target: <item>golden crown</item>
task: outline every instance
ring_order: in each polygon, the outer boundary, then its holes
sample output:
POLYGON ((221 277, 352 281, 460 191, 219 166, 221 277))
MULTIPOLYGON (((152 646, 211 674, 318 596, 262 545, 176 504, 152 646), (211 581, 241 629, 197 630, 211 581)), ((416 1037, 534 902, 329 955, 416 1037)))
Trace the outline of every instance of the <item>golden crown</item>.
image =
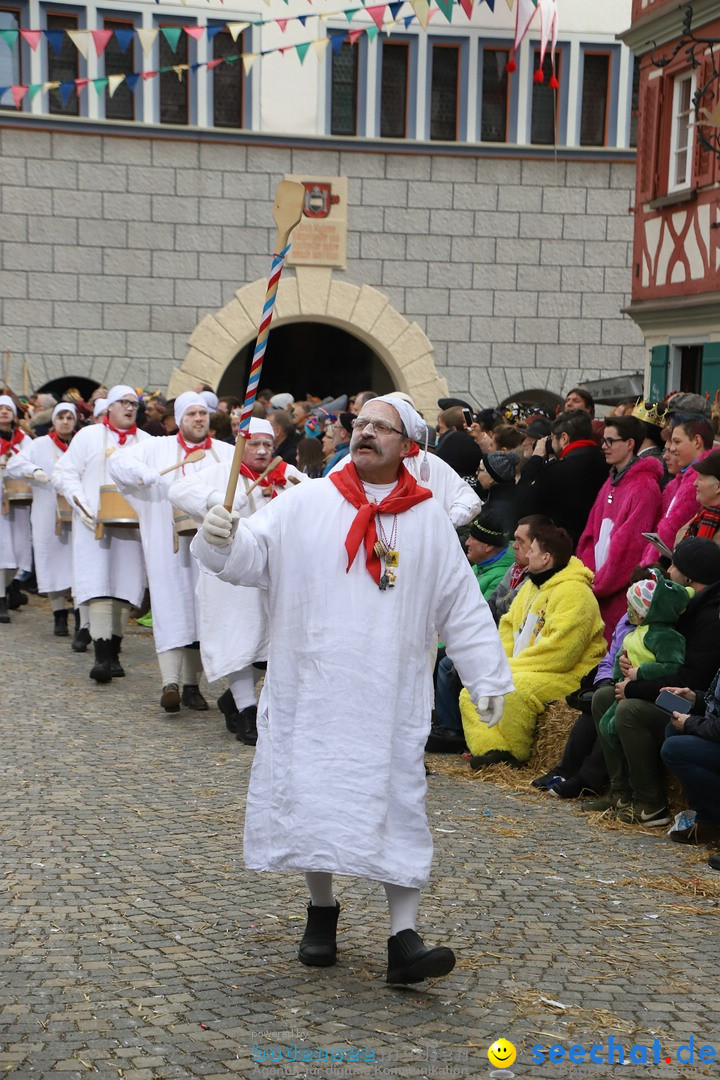
POLYGON ((665 417, 666 407, 664 403, 656 403, 644 401, 639 399, 633 409, 632 416, 639 420, 662 428, 666 422, 665 417))

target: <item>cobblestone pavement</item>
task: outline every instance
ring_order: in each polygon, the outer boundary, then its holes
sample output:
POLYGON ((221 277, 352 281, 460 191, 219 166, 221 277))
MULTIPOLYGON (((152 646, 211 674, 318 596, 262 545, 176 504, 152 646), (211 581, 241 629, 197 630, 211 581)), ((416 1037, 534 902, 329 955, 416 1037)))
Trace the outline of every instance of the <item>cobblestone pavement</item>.
POLYGON ((243 802, 253 752, 227 735, 217 710, 168 717, 158 708, 158 677, 150 632, 131 627, 123 654, 129 677, 102 688, 88 682, 89 657, 72 654, 67 640, 54 638, 47 602, 35 598, 0 631, 2 646, 0 833, 3 901, 0 911, 0 1071, 17 1076, 103 1077, 130 1080, 181 1077, 441 1077, 697 1077, 717 1074, 717 1066, 697 1064, 701 1045, 719 1046, 718 993, 720 875, 707 868, 705 851, 685 852, 654 832, 587 822, 576 807, 520 788, 514 792, 469 777, 462 766, 455 777, 435 772, 429 779, 428 809, 437 849, 433 877, 421 909, 421 930, 429 940, 455 947, 459 963, 450 977, 414 990, 389 989, 384 983, 387 922, 382 889, 361 880, 338 880, 342 909, 339 964, 330 970, 305 969, 294 956, 304 923, 305 884, 293 876, 250 875, 240 861, 243 802), (650 1064, 533 1063, 532 1046, 580 1046, 606 1057, 609 1035, 623 1046, 648 1045, 650 1064), (501 1035, 517 1046, 517 1061, 508 1069, 491 1069, 487 1046, 501 1035), (287 1061, 294 1048, 345 1051, 343 1063, 287 1061), (693 1037, 695 1065, 678 1065, 675 1052, 693 1037))

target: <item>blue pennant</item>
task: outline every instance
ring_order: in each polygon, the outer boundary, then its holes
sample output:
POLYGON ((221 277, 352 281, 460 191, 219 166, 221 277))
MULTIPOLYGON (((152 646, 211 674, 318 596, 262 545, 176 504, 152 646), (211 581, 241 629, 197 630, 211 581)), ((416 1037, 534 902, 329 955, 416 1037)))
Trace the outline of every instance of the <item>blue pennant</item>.
POLYGON ((127 49, 128 45, 135 39, 135 30, 117 29, 114 31, 117 42, 123 54, 127 49))
POLYGON ((49 44, 56 55, 60 55, 65 37, 65 30, 45 30, 44 33, 49 44))

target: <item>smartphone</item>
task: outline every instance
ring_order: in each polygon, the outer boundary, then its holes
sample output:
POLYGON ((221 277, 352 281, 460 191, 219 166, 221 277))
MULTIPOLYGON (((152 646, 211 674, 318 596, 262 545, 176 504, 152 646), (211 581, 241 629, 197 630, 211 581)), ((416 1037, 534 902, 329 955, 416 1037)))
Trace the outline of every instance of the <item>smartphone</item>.
POLYGON ((465 424, 469 428, 473 423, 473 415, 471 410, 463 407, 462 411, 465 424))
POLYGON ((670 713, 677 712, 686 714, 691 712, 692 705, 684 698, 667 690, 662 690, 655 701, 656 706, 670 713))

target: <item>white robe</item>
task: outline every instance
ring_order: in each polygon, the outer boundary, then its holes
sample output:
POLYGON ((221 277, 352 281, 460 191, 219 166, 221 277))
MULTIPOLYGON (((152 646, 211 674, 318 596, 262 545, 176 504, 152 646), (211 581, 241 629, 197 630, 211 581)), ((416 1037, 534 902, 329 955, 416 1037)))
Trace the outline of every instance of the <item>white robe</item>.
POLYGON ((112 455, 108 463, 109 476, 125 495, 131 495, 139 515, 141 537, 150 590, 155 646, 158 653, 185 646, 198 640, 199 632, 195 595, 198 575, 197 563, 189 551, 191 536, 178 537, 178 552, 173 552, 173 508, 168 498, 168 491, 173 481, 184 473, 188 478, 215 466, 218 461, 231 461, 234 451, 234 446, 215 441, 212 450, 206 451, 204 458, 166 475, 157 484, 142 486, 138 467, 144 464, 160 471, 182 460, 184 453, 174 435, 145 440, 124 453, 112 455))
MULTIPOLYGON (((0 569, 16 569, 30 571, 32 567, 32 551, 30 517, 30 506, 14 506, 10 504, 8 514, 0 514, 0 569)), ((0 499, 2 495, 3 481, 6 471, 6 464, 9 458, 17 456, 17 454, 8 454, 0 457, 0 499)), ((25 434, 19 445, 17 452, 33 441, 25 434)))
MULTIPOLYGON (((57 492, 50 483, 33 483, 33 499, 30 511, 33 548, 38 589, 39 593, 61 592, 72 587, 72 548, 70 523, 62 524, 60 533, 56 533, 57 515, 57 492)), ((49 435, 32 440, 24 439, 18 454, 14 455, 8 463, 7 473, 15 477, 26 477, 31 480, 33 471, 41 469, 51 478, 58 461, 63 455, 49 435)))
MULTIPOLYGON (((200 573, 197 585, 198 611, 198 630, 203 667, 208 681, 214 682, 267 657, 267 616, 263 592, 255 588, 235 587, 212 576, 200 573)), ((201 473, 177 478, 171 486, 169 496, 172 503, 201 523, 210 504, 223 503, 229 475, 229 463, 208 467, 201 473)), ((243 517, 262 512, 272 502, 257 487, 241 511, 243 517)), ((288 463, 285 475, 302 481, 309 479, 288 463)), ((246 490, 253 481, 241 475, 239 479, 239 491, 246 490)))
MULTIPOLYGON (((73 520, 72 538, 73 560, 73 596, 77 606, 93 598, 112 597, 139 607, 143 598, 146 578, 139 528, 106 528, 101 541, 76 516, 73 520)), ((120 446, 118 437, 102 423, 84 428, 77 433, 53 473, 52 482, 72 506, 75 495, 94 516, 98 511, 100 486, 111 483, 106 465, 110 455, 127 451, 134 445, 152 437, 141 431, 128 437, 124 446, 120 446)), ((130 497, 129 502, 137 508, 136 500, 130 497)))
POLYGON ((304 485, 277 500, 263 513, 241 522, 232 546, 213 548, 198 533, 191 546, 205 570, 231 582, 267 589, 270 630, 267 674, 258 708, 258 741, 247 798, 244 856, 250 870, 321 871, 362 876, 411 888, 427 884, 432 856, 432 841, 425 814, 424 747, 430 727, 432 683, 428 654, 436 633, 440 633, 473 700, 513 690, 509 667, 494 623, 448 517, 438 501, 430 498, 398 516, 397 543, 399 554, 396 588, 381 592, 367 570, 362 546, 348 573, 344 541, 357 512, 327 477, 304 485))

